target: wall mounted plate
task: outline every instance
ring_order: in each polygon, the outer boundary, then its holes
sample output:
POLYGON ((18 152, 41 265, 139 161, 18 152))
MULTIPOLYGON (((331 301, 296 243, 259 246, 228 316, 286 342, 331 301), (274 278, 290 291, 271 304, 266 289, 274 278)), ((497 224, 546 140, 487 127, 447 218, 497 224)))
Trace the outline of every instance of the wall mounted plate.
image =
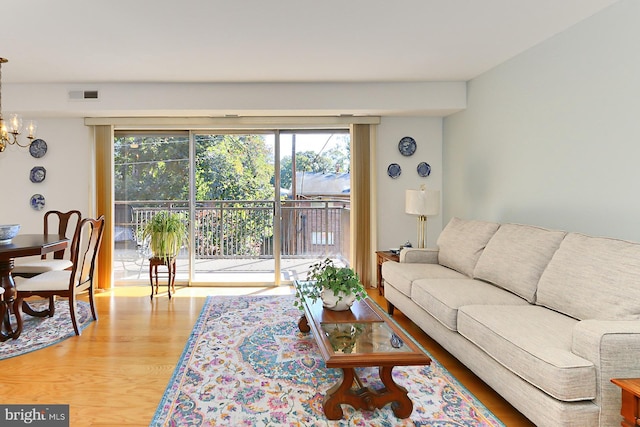
POLYGON ((44 181, 46 177, 46 170, 44 167, 40 166, 35 166, 37 167, 32 168, 30 172, 30 178, 31 182, 35 183, 39 183, 44 181))
POLYGON ((29 151, 32 156, 36 158, 40 158, 44 156, 46 154, 47 150, 47 145, 45 141, 41 139, 36 139, 34 140, 33 140, 29 147, 29 151))
POLYGON ((429 176, 431 172, 431 168, 429 164, 425 162, 420 162, 417 167, 417 171, 420 177, 425 177, 429 176))
POLYGON ((400 140, 398 144, 398 148, 401 154, 405 156, 410 156, 414 154, 416 150, 417 146, 416 141, 412 137, 406 136, 400 140))
POLYGON ((387 173, 390 177, 395 179, 396 178, 400 176, 401 172, 401 167, 396 163, 392 163, 388 166, 387 173))
POLYGON ((33 209, 39 211, 43 210, 45 206, 45 199, 43 195, 39 194, 35 194, 31 197, 30 201, 30 204, 33 209))

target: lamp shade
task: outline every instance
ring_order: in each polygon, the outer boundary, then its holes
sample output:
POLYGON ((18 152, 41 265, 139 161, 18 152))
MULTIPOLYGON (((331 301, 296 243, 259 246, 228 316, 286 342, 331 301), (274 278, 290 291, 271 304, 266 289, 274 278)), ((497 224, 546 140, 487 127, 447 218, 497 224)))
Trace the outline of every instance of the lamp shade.
POLYGON ((425 216, 429 216, 438 215, 440 210, 440 191, 436 190, 406 190, 405 197, 405 212, 409 214, 425 216))

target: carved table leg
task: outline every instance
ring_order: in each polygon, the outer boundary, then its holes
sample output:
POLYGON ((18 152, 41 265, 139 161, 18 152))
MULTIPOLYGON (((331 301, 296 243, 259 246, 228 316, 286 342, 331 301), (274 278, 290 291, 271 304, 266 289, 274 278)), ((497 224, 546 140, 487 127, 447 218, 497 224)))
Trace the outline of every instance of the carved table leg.
MULTIPOLYGON (((175 295, 175 287, 176 269, 177 269, 175 257, 171 262, 171 266, 170 283, 171 290, 175 295)), ((168 295, 171 296, 171 294, 168 295)))
POLYGON ((0 343, 11 338, 16 339, 20 336, 23 326, 23 321, 19 307, 15 303, 15 301, 5 302, 3 301, 4 308, 2 311, 4 312, 2 320, 0 335, 0 343), (15 328, 11 323, 11 313, 14 313, 16 321, 15 328))
POLYGON ((323 409, 328 419, 333 420, 340 420, 343 416, 343 411, 341 407, 341 403, 346 403, 358 408, 359 408, 361 404, 360 399, 352 394, 351 389, 354 379, 354 368, 342 368, 343 376, 341 380, 328 390, 323 402, 323 409))
POLYGON ((3 316, 0 325, 0 342, 5 341, 10 338, 17 339, 22 331, 22 320, 20 308, 14 305, 17 293, 11 272, 14 265, 14 259, 0 261, 0 285, 6 290, 1 297, 5 307, 3 316), (11 324, 10 317, 12 310, 16 319, 16 325, 14 329, 11 324))
MULTIPOLYGON (((386 367, 380 367, 380 377, 385 387, 384 393, 383 406, 388 402, 395 402, 393 409, 394 414, 399 418, 407 418, 411 415, 413 408, 412 402, 408 396, 407 389, 395 383, 392 377, 392 367, 384 366, 386 367)), ((383 390, 379 390, 380 393, 383 390)))
POLYGON ((159 291, 158 272, 158 264, 154 265, 154 269, 155 287, 155 294, 157 295, 159 291))
POLYGON ((152 301, 153 299, 154 294, 154 290, 153 267, 152 260, 150 258, 149 276, 151 288, 151 293, 150 297, 152 301))
POLYGON ((379 375, 385 387, 374 390, 367 387, 363 387, 353 368, 342 368, 344 378, 328 390, 323 402, 323 409, 328 419, 333 420, 341 419, 343 415, 341 404, 347 404, 357 409, 373 410, 377 408, 382 408, 391 402, 394 414, 399 418, 408 418, 413 410, 413 405, 405 388, 395 383, 392 377, 393 366, 379 367, 379 375), (355 390, 351 388, 355 380, 359 387, 355 390))
MULTIPOLYGON (((171 299, 172 286, 173 282, 172 278, 174 273, 173 266, 174 265, 171 260, 167 260, 168 276, 168 298, 171 299)), ((174 290, 173 288, 174 292, 175 294, 175 288, 174 290)))
POLYGON ((298 322, 298 326, 300 331, 306 333, 310 331, 310 327, 309 327, 307 319, 305 315, 303 314, 299 320, 298 322))

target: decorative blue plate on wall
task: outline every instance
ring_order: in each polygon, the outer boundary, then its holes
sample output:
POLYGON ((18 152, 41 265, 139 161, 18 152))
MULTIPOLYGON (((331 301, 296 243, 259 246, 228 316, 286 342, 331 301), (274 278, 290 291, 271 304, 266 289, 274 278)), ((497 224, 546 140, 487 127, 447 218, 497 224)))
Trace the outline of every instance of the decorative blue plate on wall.
POLYGON ((35 210, 39 211, 42 210, 45 206, 45 197, 40 194, 35 194, 31 197, 30 201, 31 207, 35 210))
POLYGON ((421 162, 417 167, 417 171, 420 177, 425 177, 429 176, 431 172, 431 168, 429 164, 425 162, 421 162))
POLYGON ((406 136, 400 139, 398 144, 398 148, 401 154, 405 156, 410 156, 414 154, 417 146, 415 141, 412 137, 406 136))
POLYGON ((29 147, 29 151, 32 156, 36 158, 40 158, 44 156, 46 154, 47 150, 47 145, 45 141, 41 139, 36 139, 34 140, 33 140, 29 147))
POLYGON ((30 178, 31 182, 38 183, 42 182, 45 180, 46 176, 46 170, 44 167, 40 166, 35 166, 37 167, 32 168, 30 172, 30 178))
POLYGON ((396 178, 401 175, 401 167, 396 163, 391 163, 388 167, 387 172, 390 177, 395 179, 396 178))

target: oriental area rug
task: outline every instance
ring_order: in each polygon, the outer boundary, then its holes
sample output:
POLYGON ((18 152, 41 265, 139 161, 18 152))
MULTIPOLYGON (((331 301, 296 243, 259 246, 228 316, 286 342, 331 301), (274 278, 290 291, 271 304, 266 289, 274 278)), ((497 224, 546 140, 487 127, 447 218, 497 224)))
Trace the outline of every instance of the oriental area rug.
MULTIPOLYGON (((23 314, 23 331, 17 339, 10 339, 4 342, 0 342, 0 360, 6 359, 14 357, 50 346, 71 337, 76 336, 72 325, 69 308, 68 300, 56 300, 55 313, 53 317, 34 317, 23 314)), ((80 330, 85 329, 92 320, 89 303, 82 301, 77 301, 77 307, 78 321, 80 330)), ((38 301, 29 303, 34 309, 39 310, 48 305, 48 302, 42 301, 38 301)))
MULTIPOLYGON (((394 380, 407 389, 415 408, 408 419, 396 419, 390 404, 374 411, 357 410, 343 404, 344 418, 338 421, 327 420, 322 409, 322 401, 327 390, 341 378, 341 370, 327 369, 312 335, 299 332, 297 324, 301 313, 293 304, 293 296, 219 296, 208 297, 171 379, 152 419, 151 426, 417 426, 463 427, 502 426, 504 425, 434 359, 430 366, 396 367, 393 371, 394 380)), ((363 384, 374 387, 380 383, 376 369, 364 369, 358 372, 363 384)))

